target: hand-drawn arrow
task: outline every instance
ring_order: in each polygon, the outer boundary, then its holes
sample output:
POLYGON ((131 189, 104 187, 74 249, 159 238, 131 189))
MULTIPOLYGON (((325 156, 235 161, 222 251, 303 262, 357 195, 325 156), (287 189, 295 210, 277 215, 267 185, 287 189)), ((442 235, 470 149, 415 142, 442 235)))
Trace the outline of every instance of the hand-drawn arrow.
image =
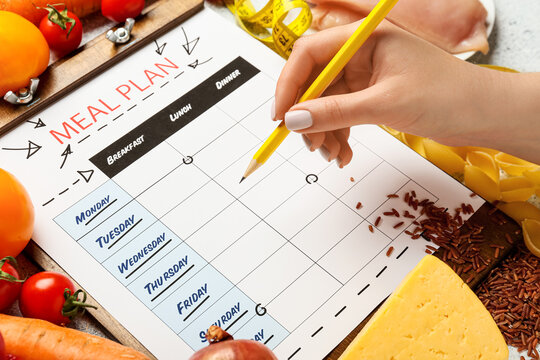
POLYGON ((38 120, 36 121, 27 120, 27 122, 35 125, 34 128, 35 129, 43 127, 47 126, 46 125, 41 119, 42 118, 38 118, 38 120))
POLYGON ((25 150, 27 151, 27 155, 26 159, 28 159, 36 153, 43 147, 29 140, 28 141, 28 146, 23 148, 2 148, 2 150, 17 151, 21 151, 25 150))
POLYGON ((197 37, 196 39, 189 41, 189 40, 185 31, 183 27, 182 26, 182 30, 185 38, 186 43, 182 45, 188 55, 191 55, 199 41, 200 37, 197 37))
POLYGON ((72 152, 71 147, 69 143, 66 148, 62 154, 60 155, 64 157, 64 158, 60 167, 61 170, 65 164, 67 159, 69 155, 73 153, 73 150, 72 152))
POLYGON ((212 60, 212 57, 202 62, 198 62, 200 61, 197 59, 193 62, 187 65, 190 67, 194 69, 198 66, 202 65, 212 60))
POLYGON ((164 44, 160 46, 157 41, 156 39, 155 42, 155 43, 157 47, 157 49, 155 50, 158 55, 162 55, 165 47, 168 44, 166 43, 162 43, 164 44))
POLYGON ((87 183, 89 182, 94 173, 94 170, 88 170, 84 171, 77 171, 87 183))

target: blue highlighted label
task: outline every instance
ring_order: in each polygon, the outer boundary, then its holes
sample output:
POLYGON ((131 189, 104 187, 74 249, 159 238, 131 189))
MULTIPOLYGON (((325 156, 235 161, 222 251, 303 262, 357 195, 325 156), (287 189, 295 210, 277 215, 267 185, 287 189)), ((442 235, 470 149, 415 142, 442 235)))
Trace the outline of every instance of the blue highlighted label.
POLYGON ((109 217, 103 222, 80 240, 79 244, 93 256, 97 261, 101 263, 128 244, 142 232, 156 221, 155 217, 151 214, 137 202, 133 201, 128 204, 109 217))
POLYGON ((97 202, 90 207, 82 211, 81 211, 80 215, 76 215, 75 218, 75 223, 78 225, 82 223, 84 223, 89 220, 102 209, 106 207, 110 202, 110 195, 107 195, 102 199, 97 202))
POLYGON ((165 272, 154 280, 147 283, 144 287, 149 296, 153 294, 174 279, 176 275, 185 269, 188 265, 188 255, 186 255, 180 259, 166 270, 165 272))
MULTIPOLYGON (((183 242, 161 222, 157 221, 120 249, 117 253, 112 256, 103 264, 122 284, 126 285, 135 281, 140 277, 147 277, 145 283, 153 281, 147 276, 151 274, 154 278, 158 274, 163 274, 171 264, 167 263, 167 268, 160 269, 158 263, 183 242), (151 269, 153 266, 159 267, 155 269, 151 269)), ((184 253, 177 256, 180 258, 186 255, 192 256, 190 254, 184 253)), ((193 260, 189 259, 190 263, 193 260)))
POLYGON ((261 342, 271 349, 273 349, 283 341, 289 334, 289 332, 267 313, 261 316, 260 315, 252 316, 249 322, 243 326, 236 332, 231 332, 235 339, 249 339, 261 342))
MULTIPOLYGON (((128 288, 146 305, 151 308, 156 306, 179 287, 200 271, 207 263, 185 243, 175 247, 168 245, 170 247, 165 256, 150 268, 146 271, 141 272, 138 278, 131 283, 128 288)), ((196 290, 189 292, 182 292, 179 297, 185 297, 196 290)), ((194 290, 209 280, 202 279, 201 284, 194 285, 194 290)), ((176 303, 181 300, 177 299, 173 306, 176 314, 176 303)), ((209 292, 214 284, 209 284, 209 292)))
POLYGON ((130 269, 138 264, 139 262, 144 260, 157 249, 158 249, 161 244, 165 242, 165 232, 158 235, 156 239, 151 241, 140 250, 130 257, 126 259, 118 266, 118 270, 120 274, 128 273, 130 269))
POLYGON ((262 342, 265 340, 264 331, 264 329, 260 328, 262 329, 258 330, 257 331, 254 335, 251 340, 262 342))
MULTIPOLYGON (((236 317, 241 314, 241 303, 237 302, 228 309, 213 323, 210 325, 214 325, 223 328, 227 327, 236 317)), ((203 343, 207 341, 206 336, 205 338, 206 331, 200 331, 199 335, 203 343)))
POLYGON ((177 303, 177 308, 180 315, 186 314, 192 308, 203 300, 208 293, 208 284, 206 283, 190 295, 185 299, 177 303))
POLYGON ((255 316, 255 303, 241 291, 236 287, 234 287, 202 314, 192 323, 180 333, 181 338, 190 346, 195 350, 197 350, 207 345, 207 341, 205 335, 208 329, 211 325, 215 325, 232 334, 249 321, 251 317, 255 316))
POLYGON ((55 222, 77 241, 82 237, 108 218, 133 199, 128 194, 114 182, 109 180, 62 213, 55 218, 55 222))
MULTIPOLYGON (((165 322, 171 329, 177 333, 189 326, 194 322, 198 322, 200 317, 205 317, 211 315, 212 319, 205 320, 203 326, 197 325, 194 330, 198 338, 199 328, 207 327, 213 322, 218 315, 212 311, 208 312, 207 309, 211 307, 215 302, 221 303, 220 298, 234 286, 228 280, 210 265, 205 266, 201 264, 197 266, 199 272, 188 273, 191 278, 186 281, 182 278, 185 282, 173 291, 168 291, 162 295, 157 294, 152 299, 158 296, 154 302, 163 301, 153 309, 153 312, 165 322)), ((146 293, 143 298, 150 298, 146 293)))
POLYGON ((131 215, 105 234, 99 237, 95 240, 102 249, 106 244, 112 243, 114 239, 115 239, 124 234, 128 232, 135 223, 135 215, 131 215))

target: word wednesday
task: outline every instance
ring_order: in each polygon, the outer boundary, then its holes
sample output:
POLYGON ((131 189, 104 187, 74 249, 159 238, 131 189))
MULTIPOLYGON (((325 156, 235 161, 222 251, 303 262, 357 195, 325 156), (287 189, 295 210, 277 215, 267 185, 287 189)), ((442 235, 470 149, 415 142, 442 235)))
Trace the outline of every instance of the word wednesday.
POLYGON ((158 249, 160 244, 166 240, 165 234, 166 235, 163 231, 163 233, 159 235, 153 240, 147 244, 140 250, 129 258, 124 260, 119 266, 118 264, 118 269, 121 274, 128 271, 131 267, 135 266, 138 262, 146 258, 148 255, 152 254, 154 250, 158 249))

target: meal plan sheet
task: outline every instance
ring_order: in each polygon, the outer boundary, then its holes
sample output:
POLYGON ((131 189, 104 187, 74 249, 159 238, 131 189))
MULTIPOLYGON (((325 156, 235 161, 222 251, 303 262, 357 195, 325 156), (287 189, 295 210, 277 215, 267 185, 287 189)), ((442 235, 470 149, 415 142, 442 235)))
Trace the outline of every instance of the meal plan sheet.
POLYGON ((426 198, 452 210, 464 201, 478 208, 484 201, 468 196, 471 192, 377 126, 362 126, 352 129, 350 142, 355 154, 352 163, 343 170, 307 150, 300 136, 292 133, 266 164, 240 185, 239 181, 253 154, 276 126, 269 116, 276 82, 284 61, 259 43, 209 10, 203 11, 72 93, 0 139, 0 167, 12 172, 28 189, 37 212, 34 240, 158 359, 185 359, 208 343, 203 335, 211 324, 220 326, 237 338, 252 339, 266 344, 281 359, 322 359, 397 286, 404 276, 425 254, 426 239, 412 240, 404 231, 413 227, 412 219, 401 217, 402 226, 394 228, 398 219, 386 217, 374 228, 376 218, 392 208, 420 216, 403 202, 404 193, 415 191, 419 200, 426 198), (395 249, 390 256, 385 255, 390 245, 395 249), (387 198, 394 193, 402 198, 387 198))

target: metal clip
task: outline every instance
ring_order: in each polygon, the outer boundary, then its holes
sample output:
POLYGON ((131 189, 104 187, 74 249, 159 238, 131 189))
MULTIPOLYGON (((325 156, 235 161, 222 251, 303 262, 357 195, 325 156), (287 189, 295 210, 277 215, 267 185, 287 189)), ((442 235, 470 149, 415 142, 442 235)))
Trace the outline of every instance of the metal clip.
POLYGON ((4 99, 8 102, 17 105, 30 103, 33 99, 38 87, 39 83, 39 78, 30 78, 30 85, 27 89, 26 87, 19 90, 17 92, 9 91, 5 94, 4 99))
POLYGON ((109 30, 106 35, 107 39, 116 44, 122 44, 126 43, 130 40, 131 32, 136 21, 132 18, 127 18, 124 27, 117 28, 116 30, 109 30))

